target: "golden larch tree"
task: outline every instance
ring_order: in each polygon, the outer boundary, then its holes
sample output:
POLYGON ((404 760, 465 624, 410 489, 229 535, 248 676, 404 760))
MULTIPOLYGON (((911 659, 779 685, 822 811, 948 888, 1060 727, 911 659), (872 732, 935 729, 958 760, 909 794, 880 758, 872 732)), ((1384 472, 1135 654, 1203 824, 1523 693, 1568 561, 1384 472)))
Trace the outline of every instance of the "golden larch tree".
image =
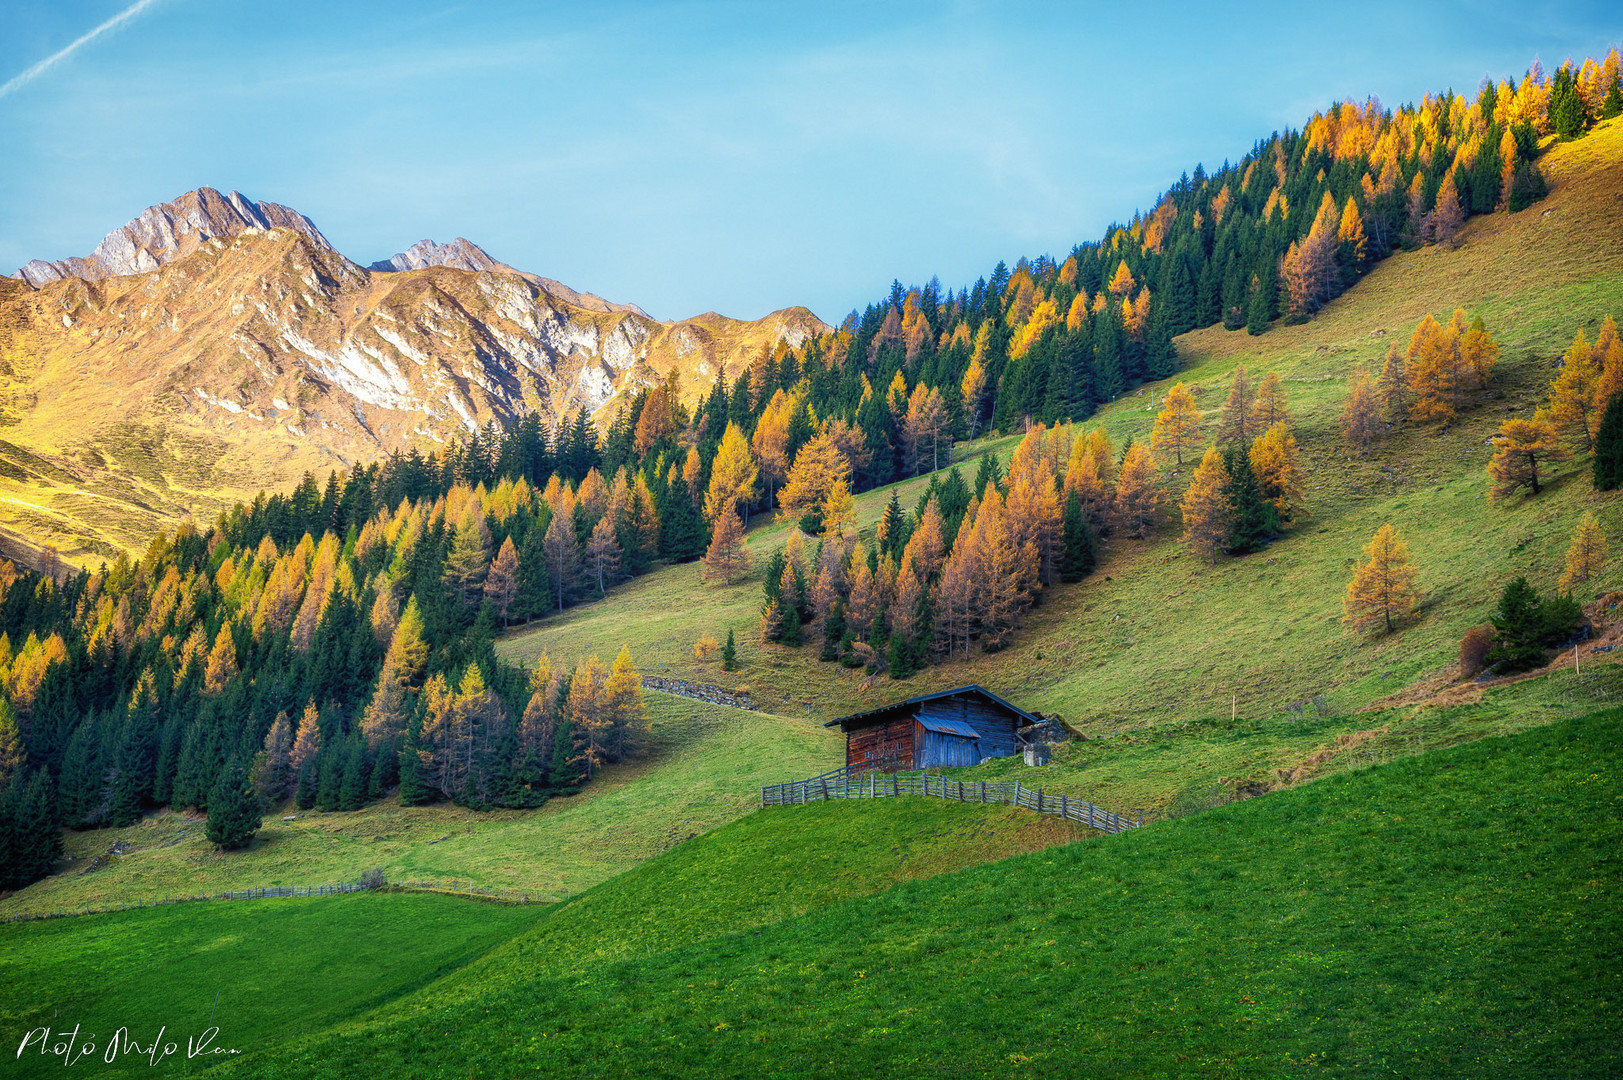
POLYGON ((1366 562, 1360 565, 1346 590, 1343 621, 1360 634, 1379 627, 1389 634, 1399 621, 1413 611, 1417 603, 1416 570, 1410 563, 1407 546, 1393 525, 1384 524, 1375 534, 1364 550, 1366 562))
POLYGON ((1407 351, 1406 371, 1410 391, 1414 398, 1409 413, 1411 419, 1421 421, 1435 419, 1450 421, 1456 416, 1460 389, 1457 376, 1459 365, 1458 342, 1428 313, 1416 328, 1407 351))
POLYGON ((1214 446, 1210 446, 1195 471, 1181 504, 1184 527, 1182 542, 1195 554, 1203 558, 1209 557, 1215 567, 1218 552, 1223 549, 1230 526, 1231 510, 1227 494, 1229 477, 1221 452, 1214 446))
POLYGON ((703 560, 701 575, 705 580, 721 580, 726 587, 747 575, 750 565, 750 557, 745 544, 743 527, 735 510, 725 506, 714 525, 711 541, 703 560))
POLYGON ((1565 568, 1559 582, 1560 592, 1571 596, 1576 589, 1590 582, 1603 571, 1609 560, 1609 553, 1607 539, 1592 511, 1586 511, 1580 520, 1566 554, 1565 568))
POLYGON ((810 439, 797 453, 786 483, 780 494, 780 520, 794 520, 826 501, 836 484, 848 482, 851 471, 850 462, 839 449, 832 436, 825 432, 810 439))
POLYGON ((1303 502, 1304 480, 1297 444, 1287 425, 1281 421, 1268 428, 1251 446, 1248 457, 1264 496, 1272 501, 1283 522, 1289 523, 1303 502))
POLYGON ((1117 265, 1108 287, 1109 291, 1119 297, 1126 297, 1132 294, 1137 284, 1124 259, 1117 265))
POLYGON ((1504 422, 1494 440, 1496 450, 1488 466, 1493 482, 1489 495, 1492 500, 1503 499, 1524 486, 1531 488, 1531 494, 1536 496, 1541 490, 1540 466, 1567 460, 1571 455, 1562 444, 1552 422, 1545 411, 1540 410, 1532 420, 1512 419, 1504 422))
POLYGON ((704 511, 707 519, 713 523, 724 507, 735 509, 743 507, 746 514, 758 491, 757 481, 760 471, 751 452, 750 444, 736 423, 729 422, 712 465, 710 484, 704 498, 704 511))
POLYGON ((1597 414, 1603 415, 1606 406, 1614 395, 1623 390, 1623 340, 1619 339, 1615 318, 1608 316, 1599 333, 1593 349, 1596 366, 1601 370, 1596 392, 1595 407, 1597 414))
POLYGON ((1350 377, 1348 393, 1344 403, 1342 417, 1342 432, 1345 440, 1362 454, 1367 454, 1375 437, 1379 433, 1381 422, 1374 385, 1365 371, 1359 369, 1350 377))
POLYGON ((1151 437, 1152 449, 1163 452, 1172 451, 1179 468, 1182 464, 1181 453, 1198 445, 1200 438, 1200 412, 1192 396, 1183 383, 1179 382, 1168 391, 1163 401, 1163 406, 1157 416, 1151 437))
POLYGON ((1602 412, 1596 408, 1601 370, 1595 361, 1594 353, 1581 328, 1564 356, 1561 370, 1550 387, 1550 417, 1558 432, 1586 451, 1591 450, 1602 412))
POLYGON ((1244 446, 1249 445, 1256 433, 1256 425, 1253 416, 1255 405, 1253 390, 1245 366, 1240 364, 1234 371, 1229 394, 1222 409, 1222 418, 1219 430, 1219 441, 1244 446))
POLYGON ((1279 423, 1289 424, 1293 421, 1288 408, 1288 401, 1279 374, 1269 370, 1258 386, 1252 416, 1257 431, 1265 431, 1279 423))
POLYGON ((1376 393, 1381 408, 1388 421, 1395 422, 1407 415, 1409 393, 1405 357, 1396 342, 1391 342, 1386 352, 1376 385, 1376 393))
POLYGON ((1134 442, 1128 449, 1120 470, 1115 495, 1115 511, 1125 534, 1137 538, 1144 538, 1154 522, 1159 500, 1157 470, 1150 452, 1142 443, 1134 442))
POLYGON ((790 467, 787 450, 790 422, 799 403, 787 395, 782 389, 777 389, 757 421, 752 440, 752 446, 761 477, 767 483, 768 509, 779 484, 786 478, 790 467))
POLYGON ((509 535, 504 541, 486 576, 483 586, 484 598, 490 601, 495 612, 501 618, 504 629, 508 624, 508 617, 511 605, 517 594, 519 583, 519 559, 512 539, 509 535))

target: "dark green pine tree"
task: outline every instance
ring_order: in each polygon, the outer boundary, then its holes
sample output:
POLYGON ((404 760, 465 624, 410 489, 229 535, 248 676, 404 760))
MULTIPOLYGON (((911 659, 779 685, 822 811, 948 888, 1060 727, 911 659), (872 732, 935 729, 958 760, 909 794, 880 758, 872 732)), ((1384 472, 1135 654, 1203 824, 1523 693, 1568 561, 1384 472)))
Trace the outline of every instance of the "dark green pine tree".
POLYGON ((733 671, 737 669, 737 650, 733 628, 729 628, 726 641, 721 651, 721 655, 723 663, 723 669, 727 671, 733 671))
POLYGON ((1623 79, 1615 78, 1602 103, 1602 119, 1611 119, 1623 114, 1623 79))
POLYGON ((344 764, 338 804, 340 810, 356 810, 365 805, 367 794, 367 784, 371 770, 365 741, 357 732, 351 734, 344 764))
POLYGON ((779 642, 787 646, 798 647, 803 642, 802 622, 797 607, 788 605, 783 608, 779 642))
POLYGON ((1600 490, 1615 490, 1623 485, 1623 391, 1613 395, 1607 404, 1595 440, 1593 466, 1594 486, 1600 490))
MULTIPOLYGON (((425 805, 433 800, 433 794, 423 780, 420 753, 421 718, 417 717, 410 723, 399 753, 399 780, 398 799, 401 805, 408 806, 425 805)), ((301 773, 300 796, 300 807, 306 806, 303 800, 304 787, 301 773)), ((305 772, 311 771, 307 764, 305 772)))
POLYGON ((206 837, 223 850, 238 850, 248 846, 262 823, 260 803, 249 782, 246 771, 239 758, 232 757, 222 772, 210 795, 206 837))
POLYGON ((1549 116, 1551 124, 1557 134, 1569 138, 1577 136, 1582 132, 1586 119, 1583 101, 1570 67, 1565 65, 1555 72, 1549 102, 1549 116))
POLYGON ((1063 549, 1060 566, 1061 580, 1068 582, 1080 581, 1094 570, 1097 560, 1096 543, 1076 491, 1072 490, 1067 499, 1062 524, 1063 549))
POLYGON ((1248 334, 1255 336, 1267 332, 1271 313, 1271 286, 1259 275, 1254 275, 1248 291, 1245 326, 1248 334))
MULTIPOLYGON (((900 505, 899 498, 894 488, 882 519, 881 530, 886 538, 885 549, 895 559, 899 559, 907 539, 906 516, 900 505)), ((781 577, 782 567, 778 565, 778 572, 781 577)))
POLYGON ((63 822, 70 828, 88 827, 99 823, 95 812, 98 806, 103 771, 100 767, 100 733, 97 714, 90 714, 82 720, 69 741, 63 757, 59 775, 60 809, 63 822))
POLYGON ((1102 402, 1112 401, 1127 388, 1124 373, 1123 334, 1119 315, 1115 306, 1107 304, 1105 308, 1094 320, 1094 334, 1093 345, 1096 394, 1102 402))
POLYGON ((576 756, 574 724, 566 718, 561 718, 556 727, 553 746, 548 771, 551 785, 555 791, 571 791, 579 787, 586 779, 581 760, 576 756))
POLYGON ((1497 609, 1489 618, 1495 632, 1493 644, 1486 659, 1503 674, 1537 668, 1543 661, 1547 622, 1538 594, 1524 577, 1518 577, 1506 586, 1501 596, 1497 609))
POLYGON ((295 804, 300 809, 310 809, 316 806, 319 792, 320 773, 319 754, 303 763, 295 780, 295 804))
MULTIPOLYGON (((1003 474, 1001 466, 994 454, 986 453, 981 456, 975 480, 970 490, 976 498, 984 499, 987 484, 995 485, 1001 494, 1003 490, 1003 474)), ((944 498, 941 512, 947 513, 944 498)), ((964 507, 967 509, 967 500, 964 507)))
POLYGON ((675 562, 689 562, 704 555, 709 539, 703 518, 692 502, 687 484, 679 472, 666 489, 665 498, 660 508, 661 516, 659 543, 661 554, 675 562))
POLYGON ((131 703, 129 714, 122 725, 121 738, 117 753, 117 772, 108 813, 109 825, 123 828, 139 819, 146 801, 152 798, 159 736, 155 702, 139 700, 131 703))
POLYGON ((49 776, 43 768, 29 772, 19 771, 0 795, 0 888, 12 889, 21 888, 49 875, 63 850, 56 801, 49 776))
POLYGON ((327 812, 339 809, 344 767, 347 757, 341 744, 326 745, 318 755, 317 786, 315 808, 327 812))
POLYGON ((1224 455, 1229 478, 1227 493, 1232 514, 1229 535, 1229 549, 1232 554, 1239 555, 1259 550, 1280 533, 1281 528, 1278 513, 1271 501, 1265 499, 1245 451, 1238 447, 1230 447, 1224 455))

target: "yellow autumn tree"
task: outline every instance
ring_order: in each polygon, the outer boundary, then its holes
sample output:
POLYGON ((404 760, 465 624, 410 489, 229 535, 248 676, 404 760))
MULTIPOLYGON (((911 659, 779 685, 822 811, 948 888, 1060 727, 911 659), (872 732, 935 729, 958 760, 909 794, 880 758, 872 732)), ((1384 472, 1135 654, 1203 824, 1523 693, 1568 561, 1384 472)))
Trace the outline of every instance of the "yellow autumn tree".
POLYGON ((1127 297, 1135 290, 1137 284, 1124 259, 1118 264, 1107 289, 1117 297, 1127 297))
POLYGON ((1210 446, 1195 471, 1181 504, 1184 527, 1182 542, 1195 554, 1203 558, 1209 557, 1215 567, 1218 552, 1222 550, 1228 534, 1231 512, 1227 491, 1229 477, 1221 452, 1214 446, 1210 446))
POLYGON ((207 660, 203 688, 205 693, 215 695, 223 692, 226 686, 239 672, 234 641, 231 634, 229 622, 221 625, 207 660))
POLYGON ((1580 587, 1590 582, 1603 571, 1609 560, 1607 539, 1592 511, 1586 511, 1580 520, 1566 554, 1565 568, 1559 582, 1560 591, 1570 596, 1580 587))
POLYGON ((1409 389, 1415 399, 1409 413, 1411 419, 1422 421, 1434 419, 1449 421, 1456 416, 1461 389, 1458 378, 1459 367, 1458 342, 1428 313, 1413 332, 1406 356, 1406 369, 1409 389))
POLYGON ((1219 430, 1219 441, 1243 446, 1248 445, 1256 435, 1256 422, 1254 418, 1255 400, 1247 371, 1244 365, 1239 365, 1234 371, 1229 395, 1223 407, 1221 424, 1219 430))
POLYGON ((1380 432, 1380 415, 1374 386, 1366 371, 1359 369, 1350 377, 1348 393, 1344 403, 1342 417, 1342 431, 1344 439, 1362 454, 1367 454, 1375 437, 1380 432))
POLYGON ((1263 495, 1272 501, 1283 522, 1290 523, 1296 510, 1302 505, 1304 482, 1297 444, 1286 423, 1280 422, 1270 427, 1253 443, 1248 456, 1263 495))
POLYGON ((742 506, 747 516, 749 504, 756 498, 759 469, 754 460, 749 443, 736 423, 729 422, 712 465, 710 484, 705 496, 704 513, 713 524, 724 509, 736 509, 742 506))
POLYGON ((1364 550, 1365 562, 1359 566, 1346 590, 1343 621, 1360 634, 1379 627, 1389 634, 1414 609, 1418 600, 1415 568, 1410 564, 1407 546, 1396 529, 1385 523, 1375 534, 1364 550))
POLYGON ((1550 396, 1550 417, 1558 432, 1587 451, 1591 450, 1603 410, 1596 407, 1600 382, 1600 369, 1584 332, 1580 329, 1564 356, 1561 370, 1551 385, 1550 396))
POLYGON ((779 520, 793 520, 825 502, 836 484, 848 482, 851 470, 850 464, 831 436, 823 432, 808 441, 797 453, 786 483, 779 496, 780 507, 779 520))
POLYGON ((1288 406, 1288 401, 1279 374, 1270 370, 1265 375, 1257 389, 1252 415, 1257 431, 1265 431, 1277 424, 1290 424, 1292 420, 1288 406))
POLYGON ((1376 392, 1379 405, 1387 420, 1395 422, 1407 415, 1409 391, 1405 357, 1395 341, 1388 346, 1377 380, 1376 392))
POLYGON ((748 574, 751 558, 745 545, 743 528, 735 510, 726 506, 714 523, 711 541, 704 557, 701 578, 708 580, 721 580, 726 587, 748 574))
POLYGON ((1183 383, 1179 382, 1168 391, 1163 401, 1163 407, 1157 416, 1151 437, 1152 448, 1158 451, 1173 453, 1180 469, 1182 451, 1197 446, 1200 438, 1200 412, 1193 397, 1183 383))
POLYGON ((1494 438, 1495 452, 1487 468, 1494 482, 1489 492, 1490 500, 1503 499, 1523 487, 1529 487, 1533 496, 1541 491, 1540 467, 1567 460, 1571 455, 1562 444, 1547 413, 1541 409, 1532 420, 1514 419, 1505 421, 1494 438))
POLYGON ((1125 534, 1137 538, 1144 538, 1154 521, 1159 500, 1156 466, 1149 450, 1137 441, 1128 448, 1121 467, 1115 494, 1115 509, 1125 534))

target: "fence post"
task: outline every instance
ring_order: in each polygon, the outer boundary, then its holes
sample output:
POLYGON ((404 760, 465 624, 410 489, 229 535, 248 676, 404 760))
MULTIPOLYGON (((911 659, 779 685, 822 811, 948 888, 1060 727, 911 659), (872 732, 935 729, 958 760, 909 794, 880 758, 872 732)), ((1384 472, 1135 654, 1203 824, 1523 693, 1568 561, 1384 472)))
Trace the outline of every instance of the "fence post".
POLYGON ((1020 782, 1017 778, 1014 782, 1014 792, 1013 803, 1017 808, 1019 805, 1020 787, 1020 782))
POLYGON ((1040 788, 1036 795, 1037 806, 1036 808, 1038 813, 1040 814, 1044 812, 1044 806, 1043 793, 1040 788))

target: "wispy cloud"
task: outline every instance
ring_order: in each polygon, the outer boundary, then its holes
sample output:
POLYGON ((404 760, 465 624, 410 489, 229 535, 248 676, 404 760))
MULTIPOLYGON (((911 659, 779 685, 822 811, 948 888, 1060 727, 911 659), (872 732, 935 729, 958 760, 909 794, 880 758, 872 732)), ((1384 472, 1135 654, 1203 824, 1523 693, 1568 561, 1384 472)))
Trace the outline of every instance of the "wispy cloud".
POLYGON ((54 54, 42 60, 0 85, 0 99, 32 81, 94 40, 118 28, 154 5, 159 0, 138 0, 134 4, 97 26, 54 54))

